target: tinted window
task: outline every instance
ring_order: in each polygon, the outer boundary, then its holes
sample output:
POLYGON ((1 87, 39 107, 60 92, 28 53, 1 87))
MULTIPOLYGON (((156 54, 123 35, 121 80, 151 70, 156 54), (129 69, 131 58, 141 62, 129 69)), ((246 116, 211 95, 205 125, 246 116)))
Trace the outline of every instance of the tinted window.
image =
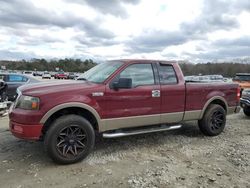
POLYGON ((144 85, 152 85, 155 83, 154 80, 154 76, 151 64, 135 64, 128 66, 122 73, 121 71, 120 78, 131 78, 132 80, 132 86, 134 87, 144 85))
POLYGON ((18 75, 9 75, 9 82, 26 82, 28 79, 25 77, 18 75))
POLYGON ((160 65, 159 67, 159 71, 160 83, 163 84, 177 84, 177 79, 173 66, 169 65, 160 65))

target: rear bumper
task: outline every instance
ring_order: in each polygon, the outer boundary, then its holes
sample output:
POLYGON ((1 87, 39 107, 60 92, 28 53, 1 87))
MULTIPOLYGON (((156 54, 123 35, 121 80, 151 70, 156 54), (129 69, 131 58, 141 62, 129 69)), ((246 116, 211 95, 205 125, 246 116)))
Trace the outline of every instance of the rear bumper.
POLYGON ((16 122, 12 121, 10 121, 9 124, 9 128, 13 135, 18 138, 29 140, 39 140, 40 136, 41 136, 41 132, 43 125, 40 124, 36 125, 28 125, 20 124, 16 122))

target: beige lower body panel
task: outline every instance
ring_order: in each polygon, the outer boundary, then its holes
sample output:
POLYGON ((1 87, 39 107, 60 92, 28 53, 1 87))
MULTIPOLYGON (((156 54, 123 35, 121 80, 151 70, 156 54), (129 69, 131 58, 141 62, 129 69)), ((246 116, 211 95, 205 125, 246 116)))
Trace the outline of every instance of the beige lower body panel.
POLYGON ((101 120, 101 124, 99 127, 99 131, 102 132, 110 130, 120 129, 123 128, 127 128, 143 126, 158 124, 169 123, 176 123, 182 121, 183 115, 185 113, 181 112, 177 112, 179 113, 169 113, 163 114, 147 115, 139 116, 127 117, 115 118, 107 119, 103 119, 101 120))
POLYGON ((197 120, 200 119, 201 113, 202 115, 202 110, 195 110, 193 111, 186 111, 184 116, 183 121, 197 120))
POLYGON ((183 118, 184 112, 176 112, 174 113, 169 113, 161 114, 160 117, 160 122, 161 124, 168 123, 174 123, 181 122, 183 118))
MULTIPOLYGON (((147 115, 128 117, 114 118, 108 119, 104 119, 100 120, 100 124, 99 129, 100 132, 125 128, 129 128, 143 126, 158 124, 171 123, 178 123, 182 121, 198 120, 202 118, 202 114, 205 113, 201 110, 196 110, 192 111, 181 112, 171 113, 159 114, 151 115, 147 115)), ((235 106, 233 107, 228 107, 227 114, 227 115, 235 113, 239 113, 240 107, 235 106)))
POLYGON ((109 119, 105 119, 101 120, 100 132, 108 131, 109 130, 113 130, 117 129, 134 127, 150 125, 156 124, 160 124, 160 116, 159 114, 157 115, 139 116, 127 117, 115 118, 109 119))

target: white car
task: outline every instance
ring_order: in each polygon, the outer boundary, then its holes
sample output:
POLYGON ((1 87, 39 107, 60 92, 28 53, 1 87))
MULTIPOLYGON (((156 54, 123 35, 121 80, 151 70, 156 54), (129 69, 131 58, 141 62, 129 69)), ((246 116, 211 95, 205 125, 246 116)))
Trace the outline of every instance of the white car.
POLYGON ((44 72, 42 76, 42 79, 51 79, 51 74, 48 72, 44 72))

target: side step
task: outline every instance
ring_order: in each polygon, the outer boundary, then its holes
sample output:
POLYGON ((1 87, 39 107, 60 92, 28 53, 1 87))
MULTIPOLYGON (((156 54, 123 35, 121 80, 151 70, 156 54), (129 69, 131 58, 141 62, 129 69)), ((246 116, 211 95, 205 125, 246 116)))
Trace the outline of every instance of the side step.
POLYGON ((103 137, 106 138, 114 138, 128 136, 141 134, 157 132, 164 131, 173 130, 178 129, 182 127, 182 125, 171 125, 173 126, 167 125, 159 125, 161 126, 147 127, 127 130, 122 130, 109 132, 103 133, 103 137))

